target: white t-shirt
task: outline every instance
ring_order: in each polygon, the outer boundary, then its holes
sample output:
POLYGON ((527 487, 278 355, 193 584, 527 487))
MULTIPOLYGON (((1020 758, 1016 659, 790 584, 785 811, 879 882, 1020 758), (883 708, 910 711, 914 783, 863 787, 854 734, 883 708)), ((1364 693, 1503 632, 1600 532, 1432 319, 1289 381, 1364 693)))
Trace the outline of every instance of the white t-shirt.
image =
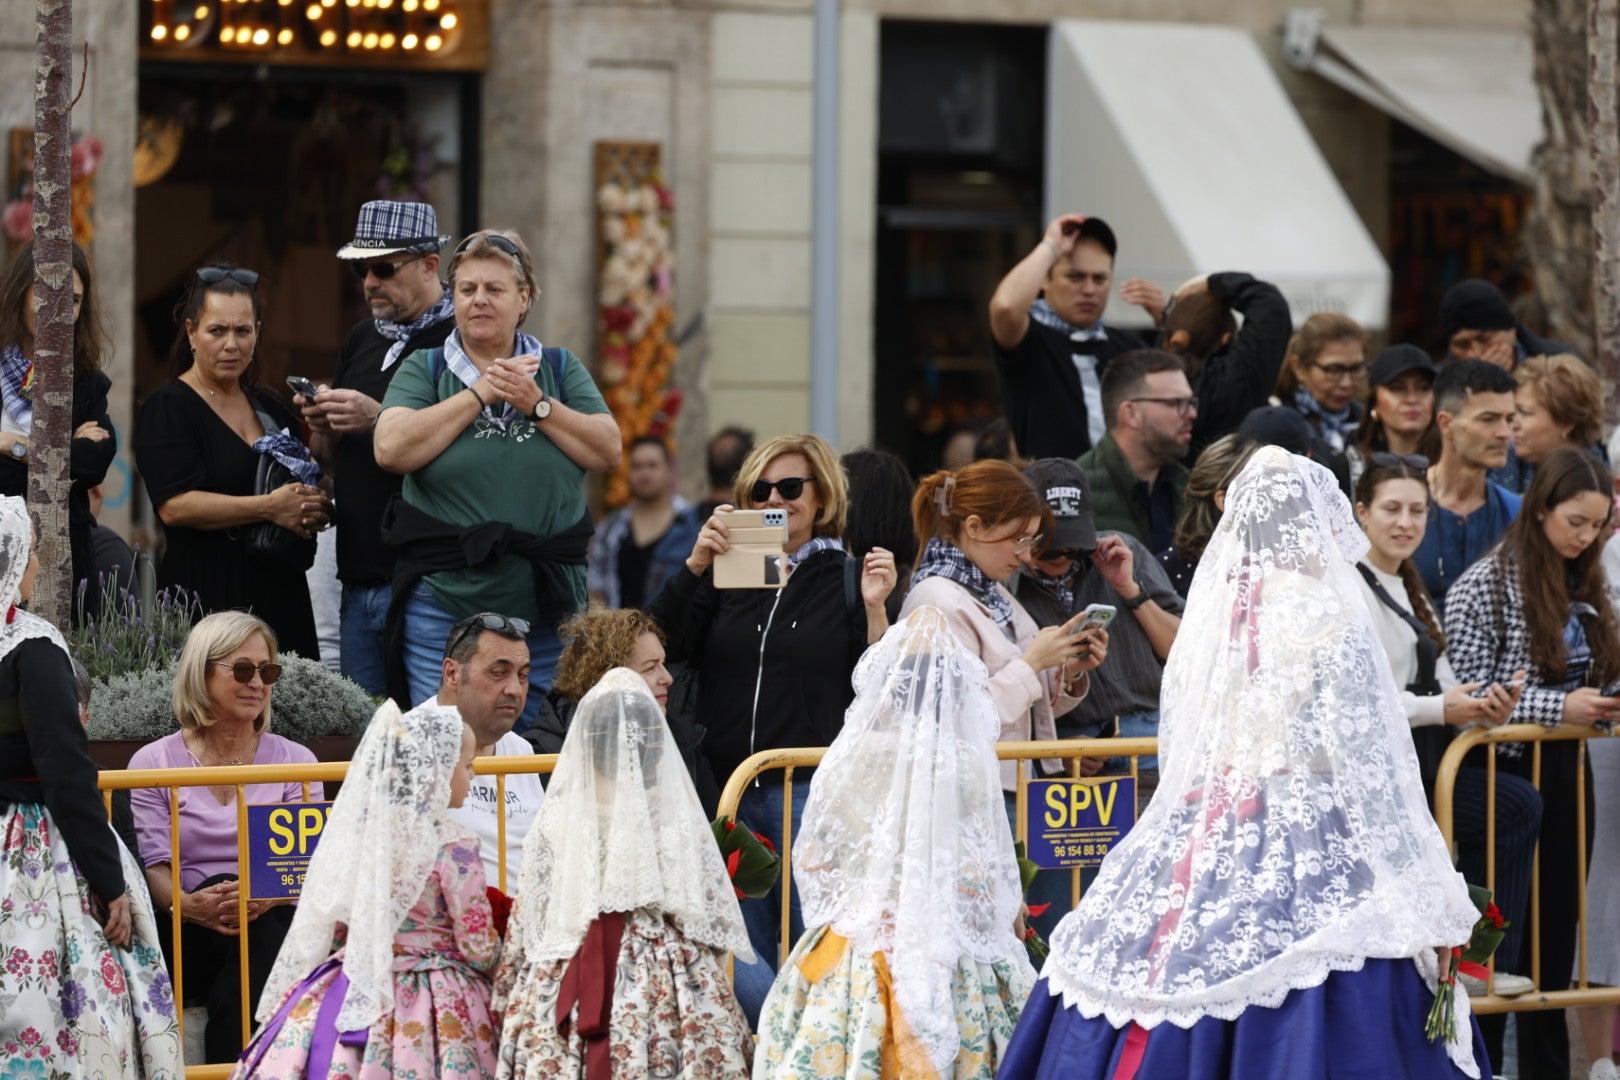
MULTIPOLYGON (((537 814, 545 794, 538 773, 510 774, 505 777, 507 874, 505 892, 510 896, 517 892, 524 840, 537 814)), ((476 775, 462 806, 448 812, 458 821, 470 829, 479 840, 487 882, 491 886, 500 887, 498 859, 497 777, 492 775, 476 775)), ((527 756, 536 752, 528 742, 515 733, 507 733, 495 744, 494 756, 527 756)))

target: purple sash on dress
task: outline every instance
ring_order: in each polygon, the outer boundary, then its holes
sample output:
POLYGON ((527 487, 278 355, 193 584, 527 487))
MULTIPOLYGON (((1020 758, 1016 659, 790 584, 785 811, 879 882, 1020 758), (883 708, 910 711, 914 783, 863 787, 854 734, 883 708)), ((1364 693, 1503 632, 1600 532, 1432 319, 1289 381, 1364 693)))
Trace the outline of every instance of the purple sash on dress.
POLYGON ((315 1080, 329 1075, 332 1056, 337 1045, 364 1048, 370 1032, 365 1028, 341 1032, 336 1029, 336 1019, 345 999, 349 983, 341 968, 341 957, 335 956, 323 962, 289 992, 280 1009, 260 1030, 241 1057, 250 1076, 255 1070, 295 1007, 318 981, 335 967, 340 969, 324 996, 317 1014, 305 1070, 306 1077, 315 1080))

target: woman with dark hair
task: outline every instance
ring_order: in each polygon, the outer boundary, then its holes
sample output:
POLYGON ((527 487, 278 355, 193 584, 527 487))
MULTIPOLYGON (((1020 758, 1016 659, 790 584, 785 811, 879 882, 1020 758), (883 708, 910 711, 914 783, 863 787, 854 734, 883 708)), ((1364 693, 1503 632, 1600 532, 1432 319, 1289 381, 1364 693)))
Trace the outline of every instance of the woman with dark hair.
MULTIPOLYGON (((94 547, 90 533, 96 522, 90 508, 89 490, 102 482, 117 452, 117 442, 107 404, 111 381, 101 369, 102 358, 108 351, 95 297, 89 260, 77 243, 72 252, 74 315, 72 436, 70 446, 69 535, 75 596, 83 588, 83 604, 74 603, 74 622, 100 611, 101 591, 95 577, 94 547)), ((33 418, 35 313, 34 308, 34 249, 32 241, 21 248, 0 280, 0 495, 26 496, 33 418)))
MULTIPOLYGON (((1614 485, 1609 471, 1588 454, 1570 447, 1555 450, 1538 468, 1519 513, 1495 549, 1470 567, 1446 593, 1445 628, 1457 677, 1468 682, 1509 682, 1519 670, 1529 674, 1510 721, 1606 727, 1620 716, 1620 638, 1600 559, 1601 541, 1612 523, 1614 485)), ((1544 805, 1539 844, 1540 969, 1544 986, 1562 988, 1574 966, 1579 898, 1576 873, 1590 858, 1591 831, 1587 829, 1585 850, 1578 845, 1577 788, 1583 772, 1586 821, 1593 821, 1592 772, 1578 742, 1555 742, 1540 746, 1540 786, 1544 805)), ((1520 1014, 1517 1031, 1522 1078, 1569 1075, 1567 1032, 1562 1009, 1520 1014)), ((1496 749, 1501 768, 1531 780, 1532 757, 1521 743, 1502 743, 1496 749)))
POLYGON ((1368 390, 1354 445, 1346 449, 1352 486, 1356 484, 1372 454, 1384 452, 1400 455, 1419 454, 1431 461, 1439 460, 1441 447, 1435 412, 1433 385, 1437 370, 1427 354, 1414 345, 1398 344, 1384 349, 1372 363, 1368 371, 1368 390))
POLYGON ((1361 405, 1354 398, 1366 368, 1366 331, 1352 319, 1339 313, 1317 313, 1310 316, 1288 342, 1285 362, 1274 389, 1277 403, 1299 410, 1319 438, 1336 454, 1345 454, 1361 419, 1361 405))
POLYGON ((1186 599, 1199 560, 1225 509, 1226 490, 1257 448, 1256 444, 1240 434, 1234 433, 1218 438, 1202 452, 1191 470, 1185 492, 1186 505, 1177 526, 1173 546, 1157 555, 1177 592, 1186 599))
POLYGON ((260 330, 261 304, 255 271, 223 264, 201 267, 192 277, 176 309, 177 335, 172 352, 177 377, 154 392, 140 408, 135 433, 135 460, 168 542, 157 584, 197 594, 204 613, 234 609, 251 610, 273 629, 282 649, 315 660, 320 656, 305 573, 315 554, 314 534, 330 519, 329 500, 315 484, 321 473, 298 436, 300 423, 287 405, 258 388, 255 350, 260 330), (266 521, 307 541, 304 564, 263 554, 249 542, 254 527, 266 521), (294 478, 265 493, 257 493, 258 475, 267 458, 294 478))
POLYGON ((1183 359, 1191 388, 1199 404, 1188 455, 1195 459, 1213 440, 1236 430, 1251 409, 1265 404, 1276 381, 1293 327, 1287 302, 1275 286, 1246 273, 1224 272, 1194 278, 1178 288, 1163 318, 1163 349, 1183 359), (1238 328, 1233 312, 1243 315, 1242 329, 1238 328))
POLYGON ((917 540, 909 508, 916 485, 906 465, 896 455, 874 448, 861 448, 845 454, 840 458, 848 478, 849 503, 844 536, 845 548, 854 556, 861 557, 875 548, 897 553, 897 583, 888 601, 890 623, 896 620, 910 576, 911 564, 898 562, 917 549, 917 540))

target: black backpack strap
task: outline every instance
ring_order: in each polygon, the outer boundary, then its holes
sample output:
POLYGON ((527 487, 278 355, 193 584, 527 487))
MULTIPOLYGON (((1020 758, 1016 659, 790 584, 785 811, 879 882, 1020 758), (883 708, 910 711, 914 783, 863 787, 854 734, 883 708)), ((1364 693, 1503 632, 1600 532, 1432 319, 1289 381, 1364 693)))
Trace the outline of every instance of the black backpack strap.
POLYGON ((437 347, 429 351, 428 358, 428 364, 430 380, 436 385, 446 370, 445 350, 441 347, 437 347))
POLYGON ((854 557, 847 557, 843 567, 844 596, 846 615, 852 617, 857 610, 863 607, 860 594, 860 570, 862 560, 854 557))
POLYGON ((551 367, 557 389, 555 399, 561 403, 568 404, 568 393, 564 375, 568 353, 563 348, 546 346, 542 348, 542 361, 551 367))
POLYGON ((1377 579, 1372 570, 1363 563, 1358 562, 1355 567, 1381 604, 1396 614, 1412 628, 1417 635, 1416 648, 1418 667, 1416 678, 1406 689, 1416 694, 1431 695, 1441 692, 1436 675, 1436 668, 1439 652, 1426 624, 1415 615, 1399 605, 1377 579))

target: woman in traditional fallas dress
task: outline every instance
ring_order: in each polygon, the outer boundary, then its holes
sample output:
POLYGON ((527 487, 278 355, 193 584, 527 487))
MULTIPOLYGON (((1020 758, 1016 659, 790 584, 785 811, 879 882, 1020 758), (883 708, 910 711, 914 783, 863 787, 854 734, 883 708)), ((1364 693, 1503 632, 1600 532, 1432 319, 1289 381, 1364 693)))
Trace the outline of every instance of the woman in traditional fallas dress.
POLYGON ((1352 568, 1368 544, 1330 472, 1313 462, 1269 446, 1258 451, 1230 487, 1226 511, 1199 565, 1163 684, 1159 788, 1138 824, 1104 862, 1094 886, 1054 933, 1051 952, 998 1076, 1007 1080, 1142 1080, 1489 1077, 1491 1067, 1460 993, 1455 1039, 1430 1042, 1424 1025, 1436 995, 1438 953, 1466 943, 1478 915, 1428 810, 1402 703, 1352 568))

